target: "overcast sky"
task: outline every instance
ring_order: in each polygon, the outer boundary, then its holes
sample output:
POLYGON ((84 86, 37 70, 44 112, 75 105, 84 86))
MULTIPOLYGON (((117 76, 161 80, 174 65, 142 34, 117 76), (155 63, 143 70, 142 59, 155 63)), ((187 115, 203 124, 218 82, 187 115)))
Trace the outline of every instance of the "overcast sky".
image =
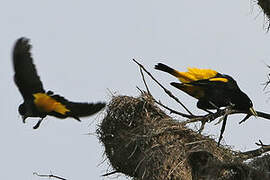
MULTIPOLYGON (((234 77, 243 91, 247 93, 253 101, 255 109, 268 112, 270 105, 267 99, 270 95, 265 94, 261 83, 265 81, 268 71, 263 62, 270 63, 269 38, 263 27, 264 17, 257 6, 251 5, 250 0, 204 1, 172 0, 168 1, 156 0, 54 0, 10 0, 0 3, 0 47, 1 99, 0 108, 2 113, 0 131, 1 146, 0 151, 0 179, 9 179, 36 180, 41 179, 31 174, 36 171, 45 174, 51 173, 73 180, 80 180, 91 179, 98 180, 111 178, 102 178, 101 175, 107 172, 107 163, 103 161, 103 148, 95 135, 85 135, 89 133, 94 133, 98 124, 102 118, 102 113, 85 119, 80 123, 72 119, 61 120, 51 117, 47 117, 38 130, 31 129, 38 119, 29 118, 26 124, 23 124, 17 110, 22 98, 13 81, 13 70, 11 62, 11 53, 15 40, 22 36, 30 38, 33 45, 33 57, 39 74, 45 88, 60 94, 73 101, 110 101, 111 93, 135 96, 139 94, 135 86, 144 87, 137 67, 130 59, 135 58, 145 65, 147 69, 165 85, 171 89, 193 112, 204 113, 196 109, 196 100, 168 85, 177 79, 167 74, 155 71, 153 67, 157 62, 162 62, 184 72, 187 67, 211 68, 234 77)), ((245 124, 237 125, 244 115, 234 115, 229 118, 224 136, 226 143, 233 146, 235 150, 250 150, 256 147, 254 143, 261 139, 265 144, 270 143, 270 121, 252 117, 245 124)), ((155 84, 149 82, 150 90, 156 98, 161 100, 166 104, 181 111, 181 107, 168 98, 155 84)), ((217 138, 221 124, 216 126, 212 123, 206 126, 204 133, 214 134, 217 138)), ((123 180, 127 177, 121 176, 115 179, 123 180)))

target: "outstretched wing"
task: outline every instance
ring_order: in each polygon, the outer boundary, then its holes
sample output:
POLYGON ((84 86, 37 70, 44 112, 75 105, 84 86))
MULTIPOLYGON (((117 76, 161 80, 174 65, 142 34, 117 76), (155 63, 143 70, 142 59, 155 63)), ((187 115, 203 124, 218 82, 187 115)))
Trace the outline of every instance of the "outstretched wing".
MULTIPOLYGON (((63 105, 68 110, 63 114, 59 114, 59 116, 56 115, 58 114, 51 114, 61 118, 61 116, 64 117, 72 117, 78 120, 79 120, 79 117, 83 117, 92 115, 96 113, 105 107, 106 103, 101 102, 95 103, 85 103, 71 102, 64 98, 64 97, 57 95, 52 95, 51 98, 52 98, 63 105), (65 116, 62 116, 63 115, 65 116)), ((59 113, 57 110, 53 112, 59 113)))
POLYGON ((23 38, 21 38, 16 41, 13 51, 13 65, 15 73, 14 78, 14 80, 22 95, 24 99, 26 99, 32 96, 32 94, 40 92, 45 92, 43 88, 42 82, 41 82, 36 70, 35 66, 33 63, 33 61, 30 50, 31 50, 31 46, 29 43, 29 39, 23 38))

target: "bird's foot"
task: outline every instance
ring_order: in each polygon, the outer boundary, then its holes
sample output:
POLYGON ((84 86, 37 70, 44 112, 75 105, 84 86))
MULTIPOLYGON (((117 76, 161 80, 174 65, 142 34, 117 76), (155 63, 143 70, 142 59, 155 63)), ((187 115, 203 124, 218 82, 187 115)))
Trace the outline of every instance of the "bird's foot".
POLYGON ((34 129, 40 128, 39 127, 44 118, 41 118, 33 128, 34 129))

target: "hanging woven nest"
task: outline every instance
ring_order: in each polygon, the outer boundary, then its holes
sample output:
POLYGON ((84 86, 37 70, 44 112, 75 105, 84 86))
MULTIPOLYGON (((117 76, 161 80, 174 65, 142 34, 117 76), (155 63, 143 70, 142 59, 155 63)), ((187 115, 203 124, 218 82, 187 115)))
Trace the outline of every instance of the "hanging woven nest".
MULTIPOLYGON (((151 96, 143 93, 140 97, 118 96, 113 97, 107 108, 106 116, 102 121, 97 132, 100 140, 105 148, 105 153, 111 165, 115 170, 131 177, 135 180, 191 180, 193 175, 193 180, 202 179, 200 175, 204 175, 209 167, 214 170, 211 177, 226 179, 234 179, 231 177, 236 177, 234 172, 239 173, 235 167, 240 167, 236 164, 240 164, 239 155, 227 147, 222 146, 218 147, 216 141, 208 136, 204 136, 193 130, 187 127, 182 123, 173 119, 157 106, 151 96)), ((245 169, 245 165, 241 165, 240 170, 245 169)))

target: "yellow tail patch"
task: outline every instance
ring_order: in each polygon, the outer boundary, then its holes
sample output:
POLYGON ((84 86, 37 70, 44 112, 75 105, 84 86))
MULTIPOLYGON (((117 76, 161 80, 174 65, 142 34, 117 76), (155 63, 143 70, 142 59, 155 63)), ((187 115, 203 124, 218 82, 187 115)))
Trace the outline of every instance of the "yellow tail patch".
POLYGON ((218 72, 210 69, 206 69, 192 68, 188 68, 188 71, 186 72, 180 72, 175 70, 175 74, 176 73, 179 80, 183 83, 188 83, 194 81, 196 81, 204 79, 208 79, 214 77, 218 74, 218 72))
POLYGON ((44 93, 37 93, 32 95, 35 97, 34 102, 35 104, 40 111, 46 112, 50 112, 54 111, 64 115, 67 114, 65 113, 70 111, 70 110, 66 108, 66 106, 57 101, 51 97, 44 93))

